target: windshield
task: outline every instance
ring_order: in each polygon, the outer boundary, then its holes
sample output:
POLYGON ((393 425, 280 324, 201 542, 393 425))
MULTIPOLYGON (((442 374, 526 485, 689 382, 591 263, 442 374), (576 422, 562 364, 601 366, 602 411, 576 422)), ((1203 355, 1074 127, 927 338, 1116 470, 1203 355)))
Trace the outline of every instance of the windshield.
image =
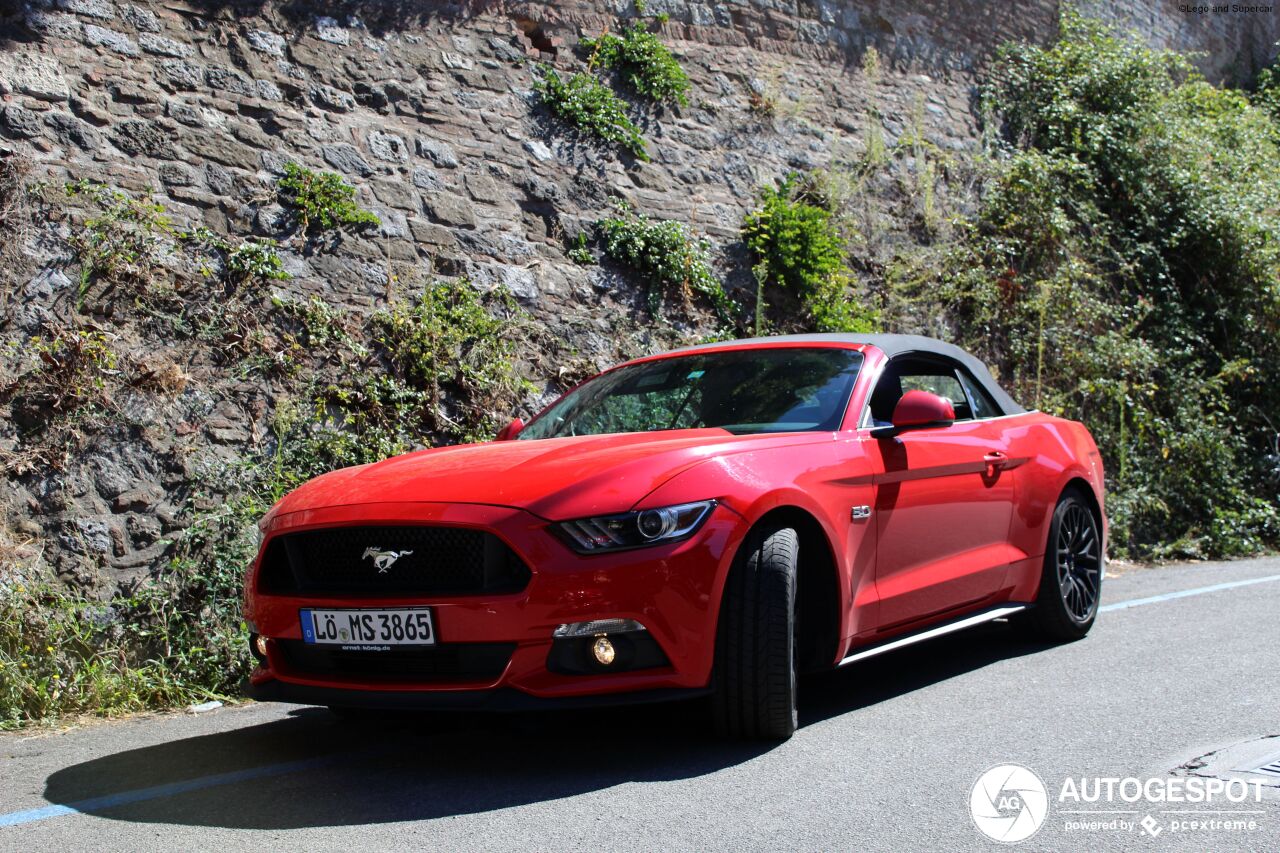
POLYGON ((589 380, 546 410, 517 436, 521 440, 568 436, 718 427, 735 434, 838 430, 863 358, 858 351, 833 348, 754 348, 664 358, 620 368, 589 380))

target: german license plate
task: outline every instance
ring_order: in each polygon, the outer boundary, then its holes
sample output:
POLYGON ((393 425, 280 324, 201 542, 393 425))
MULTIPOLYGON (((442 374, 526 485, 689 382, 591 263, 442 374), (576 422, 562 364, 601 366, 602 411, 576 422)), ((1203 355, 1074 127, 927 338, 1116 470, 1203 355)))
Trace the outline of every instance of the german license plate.
POLYGON ((299 614, 304 642, 311 644, 327 644, 347 646, 373 647, 413 645, 435 645, 435 637, 431 610, 427 608, 399 608, 395 609, 349 609, 336 610, 302 609, 299 614))

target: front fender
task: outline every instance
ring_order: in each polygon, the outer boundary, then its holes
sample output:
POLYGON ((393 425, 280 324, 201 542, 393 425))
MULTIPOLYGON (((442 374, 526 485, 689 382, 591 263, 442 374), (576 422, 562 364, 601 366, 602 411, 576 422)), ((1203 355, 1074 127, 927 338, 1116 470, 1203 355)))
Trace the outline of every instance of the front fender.
POLYGON ((861 617, 855 618, 853 603, 874 605, 874 525, 852 524, 846 507, 858 504, 874 504, 869 462, 862 450, 862 443, 840 433, 830 441, 806 446, 729 455, 709 459, 680 473, 644 497, 634 508, 643 509, 713 498, 742 518, 728 541, 715 588, 717 602, 741 544, 754 525, 771 512, 783 507, 802 511, 815 520, 835 561, 842 637, 856 633, 861 617))

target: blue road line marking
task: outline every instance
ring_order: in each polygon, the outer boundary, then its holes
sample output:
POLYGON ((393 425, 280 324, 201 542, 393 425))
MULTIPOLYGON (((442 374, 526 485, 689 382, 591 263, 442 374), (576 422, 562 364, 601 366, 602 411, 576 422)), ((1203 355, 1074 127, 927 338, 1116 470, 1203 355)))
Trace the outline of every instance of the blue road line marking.
POLYGON ((1208 586, 1167 593, 1144 598, 1118 602, 1099 607, 1099 612, 1105 612, 1130 608, 1219 591, 1268 582, 1280 581, 1280 574, 1263 577, 1223 583, 1208 586))
POLYGON ((330 764, 342 758, 352 757, 352 753, 339 754, 251 768, 112 794, 65 804, 54 805, 29 810, 0 814, 0 827, 20 825, 69 814, 94 812, 165 797, 169 797, 213 787, 286 774, 330 764))
POLYGON ((42 820, 63 815, 76 813, 76 809, 63 805, 55 805, 31 810, 15 812, 0 816, 0 826, 13 826, 42 820))

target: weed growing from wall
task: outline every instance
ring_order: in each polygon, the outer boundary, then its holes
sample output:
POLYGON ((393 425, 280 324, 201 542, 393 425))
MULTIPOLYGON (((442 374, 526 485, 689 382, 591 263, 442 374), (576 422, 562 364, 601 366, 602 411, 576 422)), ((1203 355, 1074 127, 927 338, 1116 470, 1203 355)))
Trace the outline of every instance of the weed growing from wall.
POLYGON ((285 163, 284 174, 276 183, 280 200, 296 217, 299 230, 306 236, 330 231, 357 230, 381 223, 375 214, 360 207, 355 200, 356 190, 335 173, 313 171, 294 162, 285 163))
POLYGON ((532 389, 519 373, 517 361, 522 328, 528 317, 504 288, 483 295, 464 279, 429 283, 416 303, 395 305, 373 316, 374 340, 401 381, 426 395, 430 428, 455 441, 488 440, 532 389))
POLYGON ((694 236, 686 225, 677 221, 656 220, 624 210, 620 216, 603 219, 598 224, 605 254, 639 274, 648 290, 651 310, 658 315, 663 296, 676 295, 688 300, 696 294, 707 300, 723 321, 730 321, 737 310, 711 269, 708 240, 694 236))
POLYGON ((79 302, 83 304, 92 283, 99 280, 109 289, 119 285, 129 285, 131 289, 144 291, 167 279, 166 262, 172 253, 176 232, 163 206, 147 199, 137 199, 124 192, 84 179, 66 184, 65 190, 68 198, 86 200, 97 208, 97 212, 84 220, 82 226, 72 231, 69 241, 80 261, 79 302))
POLYGON ((542 66, 534 87, 540 99, 559 119, 585 133, 625 149, 642 161, 649 160, 644 141, 639 129, 627 115, 626 104, 606 85, 589 72, 578 72, 565 79, 551 66, 542 66))
MULTIPOLYGON (((800 324, 814 331, 845 332, 868 332, 874 325, 874 315, 862 308, 851 296, 852 278, 846 266, 844 243, 835 224, 831 211, 817 203, 811 194, 803 190, 799 175, 792 175, 775 186, 761 190, 760 205, 743 219, 742 235, 755 260, 753 270, 758 282, 766 281, 798 298, 807 318, 800 324)), ((757 293, 758 301, 764 298, 765 288, 761 284, 757 293)))
POLYGON ((622 28, 620 35, 607 32, 595 38, 583 38, 581 48, 590 55, 589 64, 617 71, 623 80, 634 92, 657 103, 671 102, 687 106, 690 83, 687 75, 680 64, 656 35, 648 30, 644 23, 637 21, 622 28))

